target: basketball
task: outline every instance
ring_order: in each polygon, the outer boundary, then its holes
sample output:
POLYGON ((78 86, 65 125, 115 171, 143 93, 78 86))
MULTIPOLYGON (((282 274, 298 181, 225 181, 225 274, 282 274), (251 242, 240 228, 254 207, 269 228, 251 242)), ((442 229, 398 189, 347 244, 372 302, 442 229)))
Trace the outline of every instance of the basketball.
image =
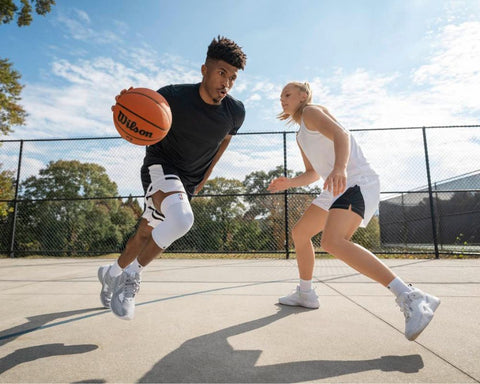
POLYGON ((117 97, 116 103, 112 108, 114 125, 121 136, 128 141, 134 144, 143 146, 155 144, 163 139, 169 131, 172 121, 172 117, 170 107, 165 98, 157 92, 153 90, 145 88, 132 88, 117 97))

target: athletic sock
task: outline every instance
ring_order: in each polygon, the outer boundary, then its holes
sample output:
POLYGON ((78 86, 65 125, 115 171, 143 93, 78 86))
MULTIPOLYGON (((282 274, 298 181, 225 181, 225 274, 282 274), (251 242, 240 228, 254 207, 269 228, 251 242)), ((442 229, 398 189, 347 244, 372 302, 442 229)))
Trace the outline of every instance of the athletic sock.
POLYGON ((116 277, 120 275, 123 271, 123 270, 119 265, 117 259, 112 265, 109 270, 109 273, 111 277, 116 277))
POLYGON ((387 288, 392 291, 393 294, 397 297, 403 293, 408 292, 412 290, 411 286, 408 285, 404 282, 398 277, 396 277, 388 284, 387 288))
POLYGON ((126 272, 130 274, 141 273, 144 267, 139 263, 137 259, 136 259, 126 268, 126 272))
POLYGON ((312 280, 306 280, 300 279, 300 291, 305 292, 309 292, 312 288, 312 280))

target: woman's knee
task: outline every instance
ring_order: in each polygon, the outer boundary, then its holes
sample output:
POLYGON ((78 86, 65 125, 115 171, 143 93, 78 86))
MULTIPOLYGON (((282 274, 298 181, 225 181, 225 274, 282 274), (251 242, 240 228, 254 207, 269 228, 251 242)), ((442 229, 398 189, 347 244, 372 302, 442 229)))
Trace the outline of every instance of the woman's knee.
POLYGON ((333 235, 328 233, 323 233, 321 240, 321 247, 324 251, 334 255, 338 249, 340 243, 344 240, 334 234, 333 235))
POLYGON ((294 241, 294 243, 309 242, 313 236, 308 231, 307 232, 303 226, 296 224, 292 230, 292 237, 294 241))

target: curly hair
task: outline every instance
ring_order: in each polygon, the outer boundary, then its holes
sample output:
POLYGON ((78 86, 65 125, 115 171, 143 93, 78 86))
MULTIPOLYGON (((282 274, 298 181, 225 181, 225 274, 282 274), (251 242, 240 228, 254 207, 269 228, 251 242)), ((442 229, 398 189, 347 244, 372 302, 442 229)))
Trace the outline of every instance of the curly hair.
POLYGON ((218 39, 214 38, 211 43, 208 47, 207 55, 207 59, 222 60, 235 67, 239 69, 244 70, 246 63, 247 56, 237 44, 233 41, 227 38, 222 36, 218 36, 218 39))

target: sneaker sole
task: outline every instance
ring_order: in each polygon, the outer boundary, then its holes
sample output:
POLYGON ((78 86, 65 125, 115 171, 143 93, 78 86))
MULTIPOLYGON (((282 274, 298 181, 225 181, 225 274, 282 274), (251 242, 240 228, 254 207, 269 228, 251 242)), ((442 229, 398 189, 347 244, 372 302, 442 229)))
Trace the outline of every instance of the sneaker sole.
POLYGON ((426 320, 426 321, 418 331, 409 337, 406 338, 410 341, 414 341, 425 329, 429 324, 433 318, 434 314, 434 313, 439 306, 440 304, 440 299, 430 296, 429 297, 431 301, 429 303, 429 307, 432 313, 431 314, 426 320))
POLYGON ((284 301, 283 302, 280 298, 279 300, 279 304, 290 306, 295 306, 307 308, 312 309, 317 309, 319 308, 319 304, 303 304, 290 302, 284 301))

